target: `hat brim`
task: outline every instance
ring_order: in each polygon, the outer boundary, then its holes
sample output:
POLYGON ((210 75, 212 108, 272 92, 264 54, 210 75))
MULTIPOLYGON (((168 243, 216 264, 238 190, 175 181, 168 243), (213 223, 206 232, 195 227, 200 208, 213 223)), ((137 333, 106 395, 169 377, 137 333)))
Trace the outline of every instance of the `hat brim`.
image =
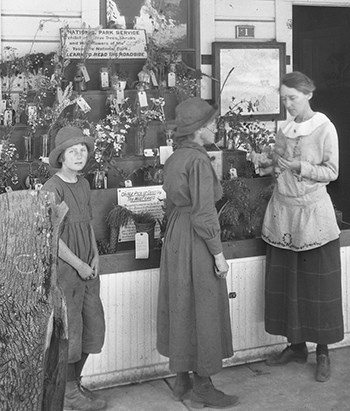
POLYGON ((79 136, 77 137, 73 137, 56 147, 50 152, 49 157, 49 164, 54 168, 61 168, 61 164, 58 160, 63 151, 72 146, 80 143, 85 144, 88 148, 89 154, 93 153, 94 147, 94 140, 92 137, 86 136, 79 136))
POLYGON ((206 124, 210 123, 219 113, 219 109, 217 105, 213 105, 211 110, 204 118, 196 122, 189 125, 183 127, 179 127, 175 128, 174 137, 175 138, 193 134, 193 133, 201 128, 206 124))

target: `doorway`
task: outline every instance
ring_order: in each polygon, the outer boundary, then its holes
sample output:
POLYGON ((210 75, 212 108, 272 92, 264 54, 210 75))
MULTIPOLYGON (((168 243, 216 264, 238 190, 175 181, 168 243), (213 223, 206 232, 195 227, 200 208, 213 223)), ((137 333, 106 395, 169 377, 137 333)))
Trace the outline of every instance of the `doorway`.
POLYGON ((314 110, 322 112, 328 116, 337 128, 339 139, 339 176, 338 180, 329 184, 328 190, 337 209, 343 211, 343 220, 350 223, 350 197, 349 193, 350 185, 350 7, 293 6, 293 69, 303 72, 313 79, 317 88, 312 99, 312 106, 314 110))

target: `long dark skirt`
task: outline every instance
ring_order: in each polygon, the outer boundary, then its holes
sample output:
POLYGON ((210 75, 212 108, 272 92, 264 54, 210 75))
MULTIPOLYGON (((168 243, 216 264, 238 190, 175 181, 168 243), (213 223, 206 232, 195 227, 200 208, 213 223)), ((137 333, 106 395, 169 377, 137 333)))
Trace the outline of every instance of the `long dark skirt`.
POLYGON ((289 342, 296 343, 307 341, 322 344, 331 344, 342 340, 344 336, 342 308, 340 250, 339 240, 338 239, 318 248, 301 252, 296 252, 289 250, 281 249, 268 245, 266 257, 265 304, 265 329, 269 334, 286 336, 289 342))

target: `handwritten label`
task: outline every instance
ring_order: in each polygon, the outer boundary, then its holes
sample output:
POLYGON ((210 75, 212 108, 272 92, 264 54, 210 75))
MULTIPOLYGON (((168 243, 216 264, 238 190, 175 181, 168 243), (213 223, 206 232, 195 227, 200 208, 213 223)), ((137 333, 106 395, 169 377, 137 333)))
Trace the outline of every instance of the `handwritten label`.
POLYGON ((88 59, 143 59, 147 58, 146 45, 146 35, 144 30, 101 29, 61 28, 61 44, 66 48, 67 54, 67 58, 72 59, 81 59, 85 57, 88 59), (90 34, 93 40, 85 56, 83 56, 84 47, 86 40, 90 34))
MULTIPOLYGON (((160 185, 156 186, 137 187, 123 188, 117 188, 117 203, 127 208, 134 212, 151 212, 156 219, 162 219, 163 215, 162 205, 165 198, 165 192, 160 185)), ((134 223, 130 222, 127 226, 120 229, 119 242, 132 241, 135 239, 135 233, 136 231, 134 223)), ((155 238, 158 238, 160 231, 158 222, 155 227, 155 238)))

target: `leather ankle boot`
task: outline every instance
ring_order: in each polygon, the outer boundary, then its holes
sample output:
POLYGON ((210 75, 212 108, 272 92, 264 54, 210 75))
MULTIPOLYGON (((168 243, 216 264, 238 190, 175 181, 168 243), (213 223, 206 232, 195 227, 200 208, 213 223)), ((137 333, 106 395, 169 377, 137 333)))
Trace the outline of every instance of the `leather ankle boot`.
POLYGON ((181 401, 187 398, 188 395, 192 388, 192 381, 190 377, 188 372, 181 372, 177 373, 172 395, 174 400, 177 401, 181 401))
POLYGON ((65 394, 64 401, 64 411, 72 410, 77 411, 98 411, 104 409, 106 406, 106 401, 102 399, 95 398, 95 399, 85 396, 80 389, 77 381, 68 381, 66 384, 65 394))
POLYGON ((328 381, 331 375, 331 371, 330 362, 329 356, 325 354, 321 354, 316 356, 317 362, 316 369, 316 373, 315 377, 316 381, 320 382, 324 382, 328 381))
POLYGON ((210 377, 202 377, 197 374, 194 374, 194 386, 191 395, 191 408, 198 408, 209 407, 221 409, 224 408, 232 407, 238 404, 238 397, 234 395, 228 395, 223 392, 216 389, 211 381, 210 377))

